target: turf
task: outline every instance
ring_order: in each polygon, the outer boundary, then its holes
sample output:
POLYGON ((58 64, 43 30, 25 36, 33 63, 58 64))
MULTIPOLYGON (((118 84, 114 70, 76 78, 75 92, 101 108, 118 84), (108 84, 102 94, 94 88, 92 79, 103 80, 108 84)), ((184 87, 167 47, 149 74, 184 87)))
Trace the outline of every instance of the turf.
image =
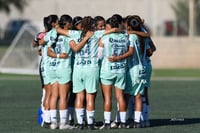
MULTIPOLYGON (((150 91, 149 92, 150 101, 151 105, 151 126, 153 126, 149 128, 137 129, 125 129, 97 131, 91 131, 101 133, 104 132, 110 133, 114 132, 119 133, 123 132, 152 133, 196 133, 200 131, 200 109, 199 111, 200 103, 200 96, 199 89, 200 83, 199 76, 194 74, 188 73, 182 74, 187 79, 175 80, 157 80, 161 77, 172 77, 167 70, 161 72, 160 70, 155 70, 150 91), (188 80, 188 77, 197 77, 197 80, 188 80)), ((74 133, 78 130, 63 130, 65 131, 57 130, 52 130, 41 128, 37 123, 37 110, 40 105, 41 91, 41 87, 39 79, 39 76, 21 75, 23 76, 15 75, 8 75, 0 74, 0 133, 65 133, 63 132, 74 133)), ((100 89, 97 96, 96 105, 96 110, 95 114, 96 118, 96 121, 103 121, 103 102, 100 89)), ((115 109, 115 103, 113 103, 113 117, 114 119, 115 109)), ((91 132, 86 130, 85 130, 79 132, 83 132, 91 132)), ((179 73, 175 77, 181 77, 179 73)))

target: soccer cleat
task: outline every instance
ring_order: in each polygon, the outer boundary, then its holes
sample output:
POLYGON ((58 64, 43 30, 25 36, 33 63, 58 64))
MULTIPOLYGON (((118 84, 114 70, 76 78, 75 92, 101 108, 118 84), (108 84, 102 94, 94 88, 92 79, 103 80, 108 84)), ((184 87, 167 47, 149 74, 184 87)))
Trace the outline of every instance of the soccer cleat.
POLYGON ((74 119, 73 119, 69 121, 69 125, 74 126, 74 119))
POLYGON ((106 123, 99 128, 101 130, 107 129, 111 129, 111 124, 106 123))
POLYGON ((52 122, 50 126, 50 129, 57 129, 58 127, 58 123, 56 122, 52 122))
POLYGON ((134 122, 133 128, 141 128, 141 124, 138 122, 134 122))
POLYGON ((120 124, 121 123, 117 122, 113 121, 111 124, 111 128, 114 129, 115 129, 119 128, 120 124))
POLYGON ((43 120, 43 112, 41 107, 39 108, 38 109, 38 124, 42 126, 44 121, 43 120))
POLYGON ((70 125, 64 123, 60 123, 59 128, 60 130, 67 129, 74 129, 74 127, 70 125))
POLYGON ((126 123, 119 123, 121 124, 117 127, 121 129, 126 129, 127 127, 126 128, 126 123))
POLYGON ((134 122, 134 120, 132 119, 128 119, 127 122, 127 128, 133 128, 134 122))
POLYGON ((87 126, 89 130, 98 130, 98 127, 93 124, 88 124, 87 126))
POLYGON ((50 127, 51 123, 49 122, 50 123, 46 122, 43 122, 42 127, 50 129, 50 127))
POLYGON ((81 130, 85 129, 84 128, 84 125, 82 124, 77 124, 76 129, 81 130))

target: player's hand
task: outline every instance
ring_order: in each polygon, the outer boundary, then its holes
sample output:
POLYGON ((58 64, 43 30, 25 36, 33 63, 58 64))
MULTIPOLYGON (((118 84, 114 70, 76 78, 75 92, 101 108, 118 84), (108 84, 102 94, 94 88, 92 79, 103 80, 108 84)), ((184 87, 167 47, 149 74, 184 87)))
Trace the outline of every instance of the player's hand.
POLYGON ((109 57, 108 56, 108 60, 111 62, 113 62, 118 61, 118 57, 114 55, 109 57))
POLYGON ((93 31, 89 31, 86 33, 86 37, 89 38, 93 36, 94 32, 93 31))
POLYGON ((67 57, 68 59, 68 54, 66 53, 62 53, 61 55, 60 53, 60 58, 66 59, 67 57))
POLYGON ((38 55, 41 56, 42 54, 42 53, 41 49, 38 49, 38 55))

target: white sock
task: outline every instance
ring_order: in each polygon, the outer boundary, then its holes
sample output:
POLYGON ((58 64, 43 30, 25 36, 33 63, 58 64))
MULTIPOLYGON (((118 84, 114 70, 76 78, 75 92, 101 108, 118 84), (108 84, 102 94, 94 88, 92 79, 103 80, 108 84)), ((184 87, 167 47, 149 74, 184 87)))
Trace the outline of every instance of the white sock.
POLYGON ((57 122, 57 110, 53 109, 54 110, 50 110, 51 122, 57 122))
POLYGON ((140 122, 141 116, 141 112, 139 111, 135 111, 135 117, 134 121, 136 122, 140 122))
POLYGON ((83 108, 80 108, 76 109, 76 115, 78 124, 83 124, 84 112, 85 109, 83 108))
POLYGON ((69 107, 68 110, 68 119, 70 120, 74 120, 74 107, 69 107))
POLYGON ((122 123, 126 123, 126 112, 119 112, 120 114, 120 119, 122 123))
POLYGON ((92 111, 87 111, 87 123, 89 124, 93 124, 94 122, 94 115, 95 111, 94 110, 92 111))
POLYGON ((105 123, 110 124, 111 118, 111 112, 104 112, 104 119, 105 123))
POLYGON ((48 123, 52 122, 51 121, 51 119, 50 110, 44 110, 44 121, 48 123))
POLYGON ((60 116, 60 123, 65 124, 66 124, 67 120, 67 114, 68 110, 66 109, 62 110, 59 110, 60 116))

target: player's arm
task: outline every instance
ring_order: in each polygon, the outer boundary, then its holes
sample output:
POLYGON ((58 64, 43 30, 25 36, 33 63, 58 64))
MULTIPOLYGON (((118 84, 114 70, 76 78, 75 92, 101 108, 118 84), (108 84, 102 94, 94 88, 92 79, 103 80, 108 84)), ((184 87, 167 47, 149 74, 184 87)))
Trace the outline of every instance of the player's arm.
POLYGON ((68 56, 69 55, 65 53, 57 54, 56 53, 52 51, 51 47, 48 47, 48 50, 47 55, 53 58, 67 58, 68 56))
POLYGON ((124 31, 120 28, 112 28, 108 30, 105 30, 103 34, 105 35, 108 34, 113 33, 120 32, 124 31))
POLYGON ((134 48, 129 46, 129 48, 127 52, 121 55, 117 56, 114 55, 110 57, 108 57, 108 60, 111 62, 119 61, 123 59, 125 59, 133 55, 134 51, 134 48))
POLYGON ((147 32, 140 31, 136 31, 132 30, 134 31, 129 31, 126 33, 130 34, 134 34, 144 37, 150 37, 150 34, 147 32))
POLYGON ((69 36, 69 31, 67 30, 65 30, 59 27, 56 27, 56 29, 57 33, 62 35, 69 36))
POLYGON ((150 48, 146 50, 146 53, 148 57, 151 57, 153 54, 153 52, 151 48, 150 48))
POLYGON ((93 36, 94 32, 89 31, 85 34, 87 35, 82 39, 80 43, 76 44, 76 42, 74 40, 70 41, 69 46, 70 44, 70 46, 74 52, 78 52, 79 50, 83 48, 84 44, 85 45, 89 38, 93 36))

